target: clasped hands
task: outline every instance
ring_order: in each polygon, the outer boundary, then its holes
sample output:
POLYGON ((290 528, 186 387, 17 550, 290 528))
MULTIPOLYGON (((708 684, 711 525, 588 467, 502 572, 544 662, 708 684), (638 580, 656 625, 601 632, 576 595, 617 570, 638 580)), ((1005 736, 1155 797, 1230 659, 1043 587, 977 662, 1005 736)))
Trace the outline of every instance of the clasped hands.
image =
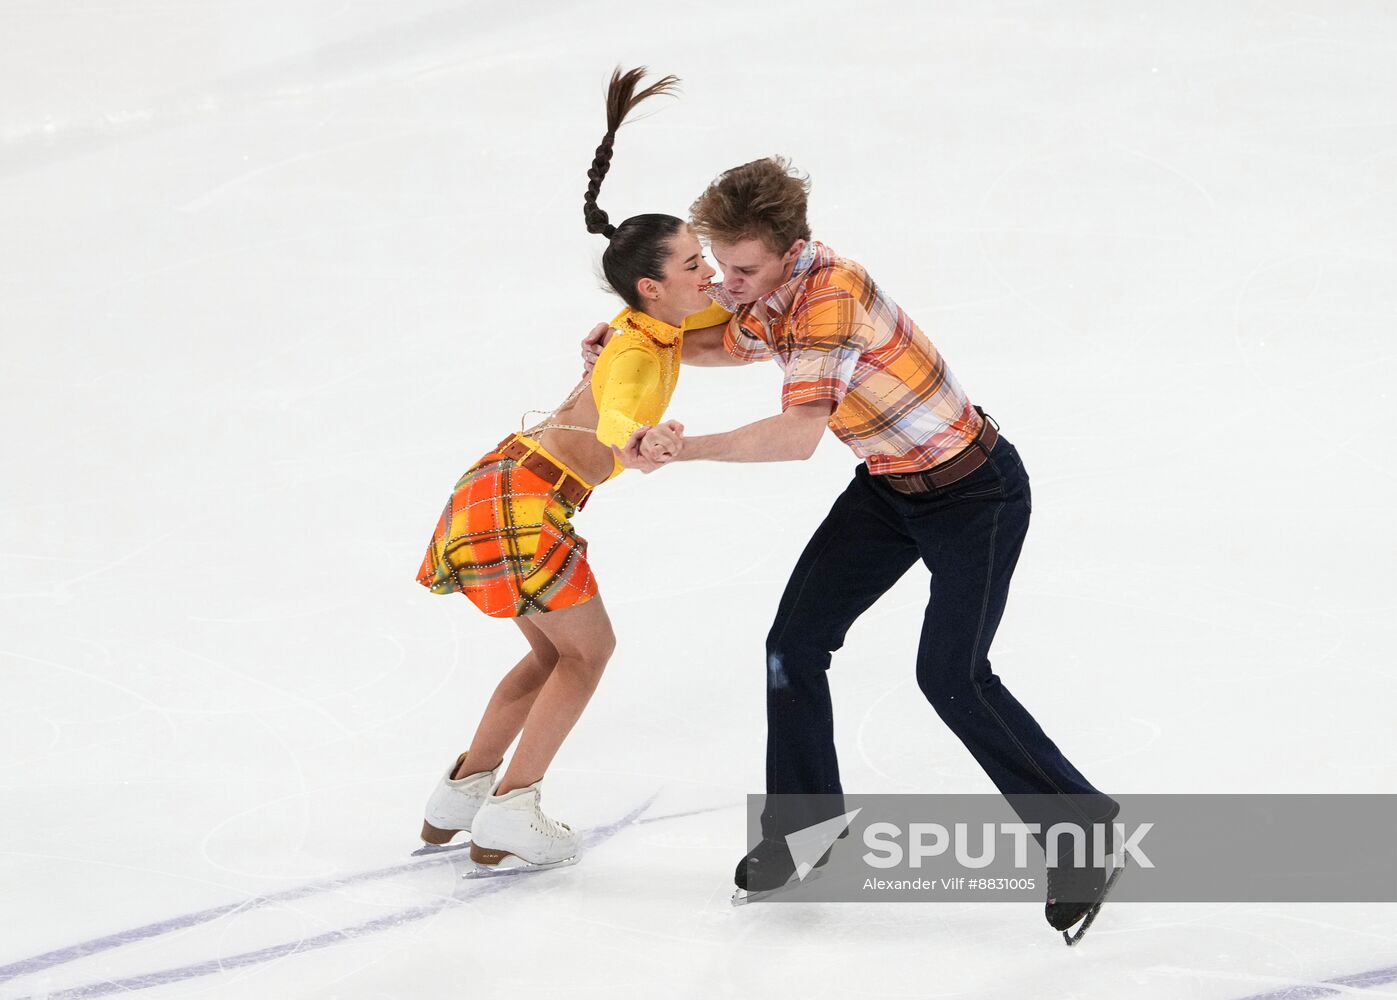
POLYGON ((624 466, 649 473, 676 459, 683 448, 683 425, 677 421, 671 420, 656 426, 640 426, 631 436, 623 448, 613 447, 613 451, 624 466))

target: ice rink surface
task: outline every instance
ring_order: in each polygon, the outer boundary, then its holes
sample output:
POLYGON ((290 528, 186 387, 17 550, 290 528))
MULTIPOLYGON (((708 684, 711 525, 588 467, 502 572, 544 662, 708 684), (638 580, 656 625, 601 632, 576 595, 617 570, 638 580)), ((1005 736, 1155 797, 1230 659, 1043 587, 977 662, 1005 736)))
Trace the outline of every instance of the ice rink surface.
MULTIPOLYGON (((731 870, 744 848, 743 796, 763 783, 763 639, 789 569, 856 462, 831 435, 810 463, 748 466, 695 463, 614 481, 578 518, 621 641, 615 661, 544 786, 547 811, 591 832, 582 865, 519 879, 463 880, 449 861, 411 859, 428 790, 466 741, 497 677, 525 651, 516 630, 412 579, 452 483, 529 408, 552 407, 577 379, 577 339, 619 307, 597 280, 601 239, 586 235, 579 210, 611 66, 642 64, 683 77, 684 94, 623 129, 600 202, 616 221, 642 210, 680 214, 721 169, 778 152, 812 175, 815 236, 862 262, 940 347, 969 396, 996 417, 1033 474, 1034 521, 993 656, 994 668, 1080 768, 1107 792, 1394 792, 1397 235, 1397 8, 1385 3, 635 3, 12 2, 0 6, 0 441, 0 997, 207 998, 1174 998, 1397 996, 1397 906, 1109 904, 1082 948, 1066 950, 1033 904, 729 906, 731 870)), ((858 792, 991 792, 989 782, 921 698, 911 672, 928 576, 918 566, 855 626, 831 671, 845 789, 858 792)), ((686 370, 670 412, 695 432, 720 431, 777 411, 778 370, 686 370)))

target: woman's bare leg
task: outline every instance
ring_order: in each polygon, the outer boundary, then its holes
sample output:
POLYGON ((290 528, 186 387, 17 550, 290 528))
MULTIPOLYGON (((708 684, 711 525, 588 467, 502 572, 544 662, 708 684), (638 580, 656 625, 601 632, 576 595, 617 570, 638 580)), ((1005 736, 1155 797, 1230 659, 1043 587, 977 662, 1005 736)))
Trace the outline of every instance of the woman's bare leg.
POLYGON ((501 763, 508 748, 523 728, 532 706, 558 661, 558 651, 541 630, 527 618, 514 618, 515 622, 529 643, 531 650, 498 684, 485 710, 470 744, 467 757, 463 759, 452 777, 456 778, 493 769, 501 763))
POLYGON ((599 595, 584 604, 536 616, 531 619, 557 652, 557 660, 528 713, 517 748, 496 794, 501 794, 533 784, 542 778, 559 748, 586 706, 615 647, 615 639, 610 620, 599 595))

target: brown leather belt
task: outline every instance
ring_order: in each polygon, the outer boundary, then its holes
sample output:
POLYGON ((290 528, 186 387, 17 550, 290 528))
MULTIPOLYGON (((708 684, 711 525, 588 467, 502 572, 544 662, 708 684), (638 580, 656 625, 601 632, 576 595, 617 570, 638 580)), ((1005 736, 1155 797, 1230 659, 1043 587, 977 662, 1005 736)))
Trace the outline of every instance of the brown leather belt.
POLYGON ((497 452, 538 477, 552 484, 553 493, 574 509, 579 509, 583 506, 591 491, 585 484, 568 470, 556 464, 545 455, 531 447, 515 435, 510 435, 497 446, 497 452))
POLYGON ((885 474, 880 477, 889 487, 900 493, 911 495, 945 487, 969 475, 985 463, 989 452, 993 450, 999 438, 997 425, 977 405, 976 410, 982 417, 982 426, 979 433, 969 446, 950 459, 930 469, 904 474, 885 474))

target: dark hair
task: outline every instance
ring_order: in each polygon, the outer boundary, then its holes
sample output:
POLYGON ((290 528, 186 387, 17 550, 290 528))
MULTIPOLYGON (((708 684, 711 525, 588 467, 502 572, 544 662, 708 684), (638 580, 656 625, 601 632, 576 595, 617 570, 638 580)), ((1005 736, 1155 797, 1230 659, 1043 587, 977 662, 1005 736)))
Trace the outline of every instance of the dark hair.
POLYGON ((769 157, 729 169, 717 177, 691 206, 691 222, 701 237, 726 243, 735 243, 747 238, 758 237, 773 253, 784 254, 797 239, 809 240, 811 234, 806 216, 809 179, 797 174, 785 158, 769 157))
POLYGON ((605 236, 610 241, 602 257, 603 272, 609 285, 632 309, 642 309, 636 286, 641 278, 661 279, 669 251, 668 242, 685 223, 681 218, 660 214, 644 214, 630 217, 617 226, 611 226, 606 212, 597 205, 598 192, 611 164, 615 134, 630 112, 648 98, 662 94, 673 94, 679 82, 675 76, 666 76, 637 93, 636 88, 647 71, 643 66, 622 73, 619 67, 612 74, 607 94, 607 131, 596 151, 588 176, 590 182, 584 196, 584 216, 588 232, 605 236))

